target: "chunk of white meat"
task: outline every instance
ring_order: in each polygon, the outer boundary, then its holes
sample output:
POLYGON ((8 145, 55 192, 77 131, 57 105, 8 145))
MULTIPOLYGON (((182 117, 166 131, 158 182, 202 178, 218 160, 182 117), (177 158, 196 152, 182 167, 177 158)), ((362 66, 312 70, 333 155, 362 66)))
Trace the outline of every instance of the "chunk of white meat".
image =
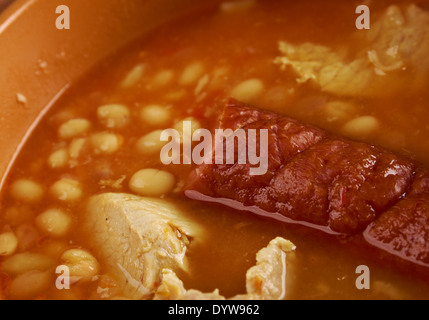
POLYGON ((301 45, 294 45, 287 42, 280 42, 279 49, 284 56, 276 58, 275 63, 280 64, 282 69, 290 67, 294 70, 297 75, 296 81, 300 84, 310 81, 317 84, 324 91, 335 94, 348 96, 362 94, 367 88, 373 77, 373 71, 370 67, 370 63, 364 59, 356 59, 349 63, 345 62, 341 54, 339 54, 327 47, 310 43, 305 43, 301 45))
POLYGON ((384 15, 371 29, 366 35, 365 39, 369 44, 368 50, 363 51, 368 53, 368 58, 374 65, 376 71, 382 75, 387 72, 410 66, 415 67, 417 73, 425 71, 429 68, 429 62, 427 58, 429 51, 429 12, 413 4, 403 8, 396 6, 392 6, 388 7, 384 15))
POLYGON ((369 31, 358 31, 352 37, 352 41, 357 44, 359 50, 344 47, 336 49, 311 43, 305 43, 297 45, 285 41, 279 42, 279 49, 282 55, 275 59, 275 63, 280 65, 282 69, 292 68, 297 75, 297 83, 304 83, 310 81, 317 84, 323 91, 337 95, 346 96, 386 95, 405 88, 419 91, 424 89, 428 78, 429 62, 427 58, 429 51, 429 12, 415 5, 409 5, 405 7, 395 6, 388 7, 385 12, 371 27, 369 31))
POLYGON ((246 283, 247 295, 235 297, 238 299, 256 299, 281 300, 285 298, 286 294, 286 275, 287 271, 286 262, 286 254, 293 252, 296 248, 292 242, 279 237, 271 241, 268 246, 257 253, 255 266, 249 269, 246 275, 246 283))
POLYGON ((101 256, 107 266, 107 271, 118 275, 123 284, 124 293, 131 298, 151 298, 160 282, 162 269, 166 268, 187 270, 187 262, 185 254, 192 238, 200 236, 201 230, 199 226, 187 219, 185 215, 174 205, 162 199, 145 198, 126 194, 107 193, 92 197, 88 205, 86 219, 86 226, 94 247, 98 249, 101 256))
MULTIPOLYGON (((286 298, 286 276, 287 272, 286 261, 286 255, 292 253, 296 248, 294 244, 287 240, 280 237, 278 237, 270 242, 268 246, 257 253, 256 260, 256 265, 248 270, 246 274, 246 285, 247 293, 242 295, 238 295, 231 298, 231 300, 280 300, 286 298)), ((156 292, 154 299, 161 300, 225 300, 224 296, 220 295, 218 289, 210 293, 206 293, 196 290, 186 290, 182 282, 172 270, 164 269, 162 273, 162 280, 161 284, 156 292)))

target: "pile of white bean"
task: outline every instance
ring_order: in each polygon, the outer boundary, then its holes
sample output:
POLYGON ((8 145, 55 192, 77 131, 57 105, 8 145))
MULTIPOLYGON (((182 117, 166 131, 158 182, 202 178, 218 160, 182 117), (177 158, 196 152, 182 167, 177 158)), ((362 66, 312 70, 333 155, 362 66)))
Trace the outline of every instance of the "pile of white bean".
MULTIPOLYGON (((10 221, 14 221, 15 226, 5 227, 0 235, 0 247, 1 271, 9 275, 11 279, 7 295, 12 298, 33 298, 47 290, 55 284, 56 270, 60 265, 68 267, 71 283, 90 281, 101 276, 102 268, 96 257, 86 249, 67 244, 68 237, 74 228, 79 228, 77 221, 70 208, 86 198, 85 187, 78 177, 66 175, 67 169, 79 166, 84 154, 91 154, 96 157, 109 157, 119 151, 124 143, 124 137, 121 131, 133 121, 131 109, 123 104, 114 103, 99 106, 94 113, 98 123, 92 123, 89 119, 82 117, 70 117, 62 122, 57 129, 58 144, 47 158, 47 165, 59 178, 50 185, 27 178, 21 178, 12 182, 9 187, 9 194, 16 203, 28 207, 30 212, 33 206, 39 208, 45 203, 50 205, 33 216, 29 213, 27 221, 19 209, 8 210, 7 216, 10 221), (34 253, 30 245, 42 236, 51 239, 42 249, 34 253), (101 127, 105 130, 96 130, 101 127)), ((166 143, 159 140, 162 130, 171 127, 181 128, 183 120, 174 121, 171 105, 149 104, 139 109, 139 120, 149 130, 136 141, 134 150, 129 151, 145 156, 156 157, 166 143)), ((142 168, 129 177, 127 191, 141 196, 160 197, 173 192, 177 182, 176 176, 168 171, 155 168, 142 168)), ((194 92, 201 92, 207 83, 207 75, 204 81, 199 81, 204 71, 204 66, 200 63, 191 63, 183 72, 177 81, 184 87, 195 85, 200 86, 194 92)), ((125 89, 136 85, 144 72, 144 65, 139 64, 128 74, 120 84, 121 89, 125 89)), ((154 76, 151 86, 156 87, 164 86, 176 78, 172 70, 162 70, 154 76)), ((200 127, 199 122, 192 118, 185 118, 193 122, 193 127, 200 127)), ((110 287, 116 287, 115 280, 109 279, 110 287)), ((67 298, 75 298, 70 293, 67 298)))
MULTIPOLYGON (((181 130, 183 121, 192 121, 192 129, 195 130, 201 126, 199 121, 191 117, 175 118, 174 103, 186 97, 191 97, 198 102, 204 101, 211 90, 224 90, 225 94, 243 102, 252 103, 265 98, 274 105, 284 105, 284 101, 293 94, 293 90, 285 90, 281 86, 268 91, 262 79, 251 77, 242 81, 228 81, 230 69, 224 66, 217 66, 209 73, 205 64, 200 61, 192 61, 179 72, 169 69, 159 70, 146 77, 147 68, 145 64, 139 63, 119 82, 118 90, 129 90, 144 85, 146 90, 160 90, 168 85, 170 89, 165 91, 164 104, 149 104, 142 106, 135 112, 134 107, 119 103, 105 104, 97 107, 94 112, 95 123, 84 117, 72 117, 63 121, 57 128, 58 143, 47 159, 48 167, 58 174, 58 179, 48 186, 28 178, 22 178, 12 182, 9 188, 9 194, 18 203, 29 206, 36 205, 40 206, 43 202, 54 204, 38 212, 30 224, 3 228, 0 234, 0 247, 1 271, 11 275, 10 298, 23 298, 34 297, 48 289, 55 281, 54 269, 60 265, 68 266, 73 283, 86 279, 93 279, 100 276, 102 268, 94 255, 87 250, 67 245, 67 237, 78 225, 74 216, 69 208, 88 197, 85 192, 85 187, 78 178, 65 175, 67 169, 79 166, 84 154, 108 158, 122 149, 127 138, 123 131, 135 120, 142 124, 145 132, 136 139, 134 148, 124 152, 135 152, 143 157, 157 157, 166 143, 160 140, 161 132, 169 127, 181 130), (35 238, 40 234, 55 240, 45 248, 45 252, 31 252, 26 245, 29 237, 35 238), (133 119, 133 115, 138 115, 137 119, 133 119)), ((122 171, 120 183, 126 179, 128 183, 124 191, 147 197, 163 197, 173 192, 179 183, 177 177, 167 169, 160 169, 160 165, 152 167, 143 167, 127 176, 122 171)), ((354 105, 343 101, 328 102, 323 108, 323 115, 327 122, 337 123, 345 135, 358 138, 369 135, 378 129, 380 125, 376 118, 369 116, 359 116, 354 105)), ((17 220, 21 214, 9 209, 8 214, 17 220)))

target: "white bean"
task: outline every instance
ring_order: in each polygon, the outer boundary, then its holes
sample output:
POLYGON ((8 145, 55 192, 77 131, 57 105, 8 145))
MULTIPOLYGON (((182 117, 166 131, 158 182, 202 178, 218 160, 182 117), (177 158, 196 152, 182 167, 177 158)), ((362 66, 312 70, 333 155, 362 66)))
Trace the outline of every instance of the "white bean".
POLYGON ((48 289, 50 284, 53 283, 52 277, 51 273, 47 271, 42 272, 40 271, 34 270, 23 274, 13 279, 10 285, 10 298, 15 300, 16 299, 25 299, 34 298, 48 289))
POLYGON ((6 232, 1 234, 0 235, 0 257, 3 256, 9 256, 13 254, 16 250, 18 246, 18 240, 14 233, 12 232, 6 232))
POLYGON ((69 155, 71 159, 77 159, 80 155, 83 148, 87 140, 86 138, 77 138, 72 140, 69 146, 68 155, 69 155))
POLYGON ((127 125, 130 119, 130 113, 129 109, 125 106, 120 104, 110 104, 102 106, 97 109, 97 115, 99 120, 102 124, 108 128, 121 128, 127 125))
POLYGON ((342 128, 345 135, 352 138, 357 138, 366 137, 371 134, 375 132, 379 127, 379 121, 375 117, 371 116, 363 116, 354 119, 346 123, 342 128))
POLYGON ((207 74, 200 78, 194 91, 195 96, 196 95, 200 94, 207 85, 209 83, 210 79, 209 75, 207 74))
POLYGON ((124 88, 128 88, 138 83, 138 82, 141 78, 142 77, 146 67, 144 64, 138 64, 128 73, 121 83, 121 87, 124 88))
POLYGON ((2 267, 3 271, 7 273, 12 275, 16 275, 24 273, 33 270, 45 271, 54 266, 54 259, 47 256, 41 254, 31 253, 19 253, 9 257, 2 262, 2 267))
POLYGON ((258 79, 251 79, 244 81, 239 84, 232 90, 230 96, 240 101, 248 103, 252 102, 254 99, 261 95, 264 90, 264 85, 262 81, 258 79))
POLYGON ((156 130, 144 136, 137 141, 136 146, 137 149, 139 153, 146 155, 153 155, 160 152, 163 147, 166 143, 160 139, 162 131, 163 130, 156 130))
POLYGON ((67 266, 69 269, 71 277, 78 277, 87 278, 95 276, 99 274, 100 270, 100 266, 97 260, 93 255, 86 251, 81 249, 71 249, 64 252, 61 256, 61 264, 67 266))
POLYGON ((67 178, 63 178, 52 185, 50 189, 51 194, 56 198, 62 201, 75 201, 81 198, 83 193, 79 182, 75 180, 67 178))
POLYGON ((199 62, 194 62, 186 67, 181 76, 180 81, 179 81, 181 85, 190 85, 196 83, 198 80, 203 74, 205 69, 203 64, 199 62))
POLYGON ((68 139, 83 135, 88 131, 91 125, 90 121, 86 119, 73 119, 66 122, 61 125, 58 131, 59 135, 60 138, 64 139, 68 139))
POLYGON ((156 87, 162 86, 166 85, 173 80, 174 76, 174 72, 170 70, 165 70, 161 71, 155 75, 152 81, 152 84, 156 87))
POLYGON ((179 132, 181 139, 182 143, 184 139, 190 141, 192 140, 192 136, 195 131, 201 128, 201 123, 193 117, 189 117, 185 119, 176 123, 173 128, 179 132), (190 132, 184 132, 184 122, 191 122, 191 128, 190 132), (186 133, 186 135, 183 134, 186 133))
POLYGON ((326 118, 328 122, 338 122, 343 123, 353 117, 356 113, 356 107, 352 103, 343 101, 331 101, 326 104, 323 108, 326 118))
POLYGON ((64 236, 70 229, 72 222, 72 220, 70 216, 61 210, 57 209, 49 209, 36 217, 36 224, 41 231, 50 235, 57 237, 64 236))
POLYGON ((62 148, 52 153, 48 159, 48 163, 51 168, 62 168, 66 166, 68 162, 69 158, 69 156, 67 150, 64 148, 62 148))
POLYGON ((165 107, 158 105, 149 105, 147 106, 141 110, 140 115, 142 121, 154 127, 166 126, 171 120, 171 114, 169 110, 165 107))
POLYGON ((116 134, 105 132, 97 133, 91 135, 90 140, 92 146, 96 154, 112 154, 119 150, 122 144, 123 140, 122 136, 116 134))
POLYGON ((17 200, 29 203, 33 203, 41 200, 43 196, 44 192, 43 187, 39 184, 33 181, 26 179, 21 179, 12 183, 10 192, 13 197, 17 200))
POLYGON ((212 74, 212 79, 210 84, 212 88, 216 88, 220 87, 224 84, 226 79, 228 78, 229 70, 227 67, 219 67, 213 71, 212 74))
POLYGON ((168 172, 155 169, 144 169, 135 173, 131 178, 129 182, 129 188, 135 193, 144 196, 149 196, 158 197, 166 194, 170 192, 174 189, 176 181, 174 175, 168 172))

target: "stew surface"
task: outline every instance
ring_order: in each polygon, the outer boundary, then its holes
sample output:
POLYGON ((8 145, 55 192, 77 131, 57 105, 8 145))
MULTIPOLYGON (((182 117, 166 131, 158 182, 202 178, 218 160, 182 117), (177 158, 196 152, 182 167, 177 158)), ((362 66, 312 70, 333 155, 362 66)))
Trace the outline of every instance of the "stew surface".
MULTIPOLYGON (((141 194, 142 186, 136 181, 147 177, 135 175, 145 169, 154 169, 149 178, 152 196, 166 199, 180 207, 189 219, 203 226, 204 236, 190 246, 186 253, 189 260, 189 272, 176 270, 186 287, 208 292, 218 288, 223 296, 230 297, 245 292, 245 272, 255 264, 255 254, 277 236, 290 240, 298 247, 289 262, 286 299, 429 299, 428 270, 423 277, 407 271, 407 266, 399 268, 379 258, 368 248, 355 246, 360 239, 331 235, 299 225, 285 223, 225 207, 186 198, 182 190, 194 165, 163 165, 160 160, 160 130, 180 127, 183 120, 190 120, 198 127, 211 128, 213 120, 228 97, 314 125, 333 133, 407 155, 429 167, 429 93, 418 84, 420 68, 412 66, 384 72, 383 84, 358 93, 342 93, 312 81, 298 81, 296 64, 283 67, 279 59, 285 55, 279 43, 288 42, 296 53, 304 43, 329 48, 336 52, 347 52, 345 61, 352 61, 356 53, 366 49, 362 35, 369 31, 355 29, 356 4, 348 1, 265 1, 244 1, 239 7, 226 2, 217 10, 175 21, 134 42, 104 62, 73 86, 53 107, 38 126, 22 150, 1 193, 0 235, 0 299, 108 299, 126 297, 119 289, 117 276, 108 271, 97 247, 92 245, 87 231, 83 228, 88 198, 106 192, 141 194), (83 279, 73 282, 69 290, 57 290, 55 267, 69 263, 76 264, 83 279), (371 289, 357 290, 357 266, 369 266, 371 289), (389 90, 398 84, 401 90, 389 90), (403 83, 401 79, 417 79, 403 83)), ((404 9, 414 1, 370 1, 372 24, 376 26, 391 5, 398 4, 404 9)))

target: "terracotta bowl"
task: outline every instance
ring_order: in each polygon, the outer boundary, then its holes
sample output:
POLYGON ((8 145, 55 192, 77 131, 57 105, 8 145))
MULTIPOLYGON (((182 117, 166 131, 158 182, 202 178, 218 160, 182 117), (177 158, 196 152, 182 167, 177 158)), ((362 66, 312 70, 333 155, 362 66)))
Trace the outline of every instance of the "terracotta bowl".
POLYGON ((159 25, 175 17, 195 12, 209 6, 215 5, 218 1, 178 0, 28 0, 16 0, 0 14, 0 189, 17 154, 36 125, 47 110, 67 88, 105 57, 135 38, 151 31, 159 25), (59 30, 56 26, 57 15, 56 8, 61 5, 67 5, 70 10, 70 30, 59 30))

